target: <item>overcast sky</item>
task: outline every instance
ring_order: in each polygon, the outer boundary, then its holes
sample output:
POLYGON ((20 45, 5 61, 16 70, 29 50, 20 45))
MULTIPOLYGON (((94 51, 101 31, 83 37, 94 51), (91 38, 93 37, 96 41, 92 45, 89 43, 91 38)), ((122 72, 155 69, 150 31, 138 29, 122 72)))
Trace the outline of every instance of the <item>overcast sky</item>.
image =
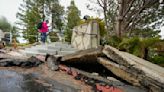
MULTIPOLYGON (((10 23, 11 21, 12 25, 16 20, 16 13, 18 12, 18 8, 20 5, 21 2, 22 4, 22 0, 0 0, 0 16, 3 16, 7 18, 10 23)), ((96 17, 96 13, 93 12, 88 10, 86 7, 87 0, 75 0, 75 3, 78 8, 81 12, 81 16, 88 15, 96 17)), ((59 0, 60 2, 65 8, 66 10, 66 6, 67 8, 70 4, 70 1, 72 0, 59 0)))
POLYGON ((22 0, 0 0, 0 16, 2 16, 6 17, 9 22, 14 23, 16 19, 16 13, 18 10, 18 8, 22 0))
MULTIPOLYGON (((16 20, 16 13, 18 12, 18 8, 20 5, 21 2, 22 4, 22 0, 0 0, 0 16, 2 16, 6 17, 9 22, 13 24, 16 20)), ((97 16, 96 13, 95 13, 91 11, 90 11, 86 8, 87 0, 74 0, 76 5, 81 12, 81 16, 88 15, 96 17, 97 16)), ((70 1, 72 0, 58 0, 61 1, 61 4, 66 7, 70 5, 70 1)), ((162 29, 161 36, 162 34, 164 39, 164 26, 162 29)))

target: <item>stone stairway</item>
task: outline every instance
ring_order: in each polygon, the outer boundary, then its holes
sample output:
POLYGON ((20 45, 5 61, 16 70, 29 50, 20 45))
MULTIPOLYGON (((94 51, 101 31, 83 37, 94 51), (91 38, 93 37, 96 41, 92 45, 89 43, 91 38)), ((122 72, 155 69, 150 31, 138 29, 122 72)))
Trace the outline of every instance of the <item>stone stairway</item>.
POLYGON ((24 50, 20 50, 18 51, 27 56, 29 56, 42 55, 46 55, 47 53, 53 55, 63 56, 64 55, 73 53, 77 51, 78 50, 72 47, 72 46, 67 43, 58 42, 54 42, 52 43, 39 45, 33 46, 29 48, 25 48, 24 50))

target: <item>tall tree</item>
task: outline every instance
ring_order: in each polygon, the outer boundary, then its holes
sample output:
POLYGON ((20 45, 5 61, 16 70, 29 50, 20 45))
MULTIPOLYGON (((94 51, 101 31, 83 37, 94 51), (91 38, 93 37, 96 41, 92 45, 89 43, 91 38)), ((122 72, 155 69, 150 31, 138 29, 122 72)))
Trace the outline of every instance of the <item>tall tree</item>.
POLYGON ((75 28, 76 24, 77 26, 80 20, 80 12, 76 6, 74 0, 71 0, 71 3, 69 7, 68 6, 68 10, 67 13, 68 11, 67 20, 68 20, 67 24, 68 28, 73 29, 74 26, 75 28))
POLYGON ((67 21, 66 34, 65 32, 66 36, 67 41, 69 41, 70 43, 72 34, 72 29, 79 24, 80 20, 80 12, 76 6, 74 0, 71 0, 71 3, 69 7, 68 8, 67 13, 68 13, 67 17, 67 21))
POLYGON ((12 38, 16 39, 16 38, 20 36, 19 31, 16 26, 12 26, 11 29, 12 38))
MULTIPOLYGON (((98 5, 102 8, 102 10, 104 16, 105 25, 107 32, 106 31, 107 35, 108 36, 112 34, 112 29, 113 31, 115 27, 114 26, 115 24, 114 20, 115 22, 116 11, 117 7, 116 2, 115 0, 88 0, 91 2, 98 5)), ((86 6, 89 7, 87 8, 91 10, 98 9, 100 8, 91 7, 90 5, 86 6)), ((97 10, 97 11, 101 11, 101 10, 97 10)))
POLYGON ((55 35, 61 33, 64 27, 64 11, 65 13, 64 8, 65 7, 61 6, 61 5, 59 1, 60 0, 49 0, 46 2, 46 6, 49 8, 47 8, 49 12, 48 17, 50 21, 50 28, 49 29, 51 30, 52 27, 52 30, 54 29, 58 31, 51 31, 49 32, 49 36, 52 36, 50 37, 51 41, 57 41, 58 39, 59 37, 60 39, 59 35, 55 35))
POLYGON ((52 23, 53 25, 57 21, 60 21, 61 23, 57 22, 56 25, 60 24, 60 28, 58 25, 58 29, 61 29, 61 25, 63 23, 58 19, 60 18, 61 20, 61 16, 59 15, 62 15, 61 11, 63 11, 63 8, 59 5, 58 0, 23 0, 23 4, 20 5, 19 12, 17 14, 17 18, 21 19, 20 20, 19 25, 23 25, 24 28, 22 29, 24 30, 23 33, 25 38, 31 43, 38 41, 37 36, 38 36, 38 32, 36 27, 36 23, 37 24, 42 20, 47 19, 45 18, 48 11, 48 14, 52 14, 53 21, 56 21, 53 23, 52 23), (55 18, 53 17, 57 15, 58 14, 57 18, 55 18), (45 13, 46 11, 46 15, 45 13))
POLYGON ((8 22, 8 21, 5 17, 1 17, 0 20, 0 29, 4 32, 10 32, 13 38, 15 38, 19 36, 19 32, 17 28, 15 27, 17 26, 14 26, 8 22))
POLYGON ((164 14, 163 8, 164 8, 162 4, 161 5, 161 0, 98 0, 96 1, 99 6, 102 7, 104 13, 105 21, 107 22, 106 25, 109 23, 110 27, 116 32, 119 37, 120 37, 124 34, 125 36, 127 32, 130 35, 134 29, 141 29, 152 28, 153 30, 153 26, 152 25, 155 25, 161 22, 160 19, 164 19, 163 12, 164 14), (152 24, 151 27, 149 26, 148 25, 152 23, 155 22, 157 23, 152 24), (111 26, 112 24, 116 24, 115 26, 111 26), (107 21, 108 19, 112 21, 111 22, 107 21), (115 9, 114 11, 112 10, 115 9), (113 15, 115 16, 110 16, 113 15), (105 17, 108 16, 110 17, 105 17))
POLYGON ((12 26, 11 25, 5 17, 1 17, 0 20, 0 29, 4 31, 5 32, 10 32, 12 26))
POLYGON ((37 38, 38 32, 35 26, 40 20, 41 19, 43 18, 43 6, 41 6, 45 3, 42 1, 41 3, 41 0, 23 0, 23 4, 21 4, 19 8, 19 12, 17 14, 17 19, 18 17, 20 21, 17 24, 21 25, 21 28, 23 25, 23 37, 31 43, 35 42, 36 40, 37 42, 37 38))
POLYGON ((93 5, 88 4, 87 7, 89 10, 97 11, 98 12, 102 12, 104 16, 105 27, 107 32, 106 31, 107 35, 106 33, 107 38, 109 35, 113 35, 113 32, 115 29, 114 25, 115 27, 115 23, 116 17, 115 19, 116 14, 117 10, 116 12, 118 5, 117 7, 116 0, 89 0, 91 3, 96 4, 101 8, 97 8, 97 6, 93 7, 91 6, 93 5))
POLYGON ((118 0, 118 5, 119 9, 118 7, 117 23, 117 27, 116 31, 118 32, 118 36, 121 37, 122 35, 123 34, 128 32, 129 34, 130 35, 133 30, 133 29, 138 28, 145 28, 145 26, 147 26, 151 23, 158 21, 160 19, 164 18, 163 15, 164 12, 163 11, 164 8, 163 5, 160 4, 160 0, 118 0))
POLYGON ((52 24, 53 28, 59 29, 57 30, 61 31, 63 28, 64 22, 63 24, 64 16, 63 18, 64 12, 64 7, 60 5, 58 0, 54 0, 56 1, 53 3, 51 11, 52 11, 52 20, 53 26, 52 24))

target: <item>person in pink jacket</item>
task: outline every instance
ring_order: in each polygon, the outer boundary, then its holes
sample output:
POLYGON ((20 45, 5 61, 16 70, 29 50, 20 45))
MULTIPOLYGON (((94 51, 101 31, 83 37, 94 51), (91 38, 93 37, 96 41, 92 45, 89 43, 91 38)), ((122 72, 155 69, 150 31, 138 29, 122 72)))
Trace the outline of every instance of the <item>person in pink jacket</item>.
POLYGON ((43 21, 42 24, 41 30, 40 28, 39 31, 41 34, 41 42, 44 43, 46 42, 47 35, 48 29, 48 25, 47 25, 49 21, 47 20, 45 21, 43 21))

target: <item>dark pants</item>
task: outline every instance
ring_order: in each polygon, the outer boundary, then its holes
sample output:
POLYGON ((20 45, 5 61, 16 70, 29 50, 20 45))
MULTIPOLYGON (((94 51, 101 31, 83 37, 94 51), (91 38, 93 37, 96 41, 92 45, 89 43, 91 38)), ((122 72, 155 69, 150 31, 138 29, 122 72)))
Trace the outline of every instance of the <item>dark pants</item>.
POLYGON ((46 42, 47 34, 45 33, 41 33, 41 40, 44 44, 46 42))

